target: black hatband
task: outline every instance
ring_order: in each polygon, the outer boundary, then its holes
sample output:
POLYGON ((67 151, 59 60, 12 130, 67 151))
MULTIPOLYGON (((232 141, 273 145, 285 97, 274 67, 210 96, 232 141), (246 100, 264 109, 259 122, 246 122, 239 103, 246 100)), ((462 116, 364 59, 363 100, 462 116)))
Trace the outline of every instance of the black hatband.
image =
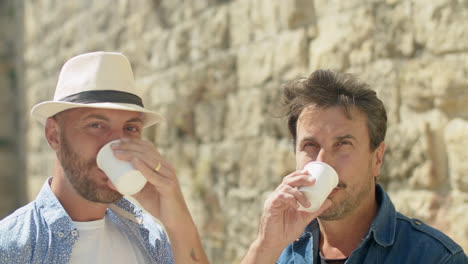
POLYGON ((108 90, 95 90, 91 91, 85 91, 64 97, 58 101, 87 104, 96 103, 101 103, 105 102, 118 103, 134 104, 139 106, 144 107, 143 104, 142 99, 138 96, 134 94, 120 91, 108 90))

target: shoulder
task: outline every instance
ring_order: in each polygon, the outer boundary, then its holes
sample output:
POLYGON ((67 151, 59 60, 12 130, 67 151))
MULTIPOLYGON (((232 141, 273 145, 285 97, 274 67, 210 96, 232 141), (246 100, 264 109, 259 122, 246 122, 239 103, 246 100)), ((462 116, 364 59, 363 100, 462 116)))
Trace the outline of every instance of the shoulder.
POLYGON ((21 258, 26 257, 31 250, 31 239, 36 236, 35 233, 36 231, 34 218, 35 218, 34 202, 31 203, 20 208, 5 218, 0 221, 0 256, 2 261, 8 259, 13 260, 17 260, 21 258))
POLYGON ((174 258, 173 255, 172 248, 163 226, 159 222, 159 221, 148 214, 142 214, 142 227, 144 231, 142 235, 152 249, 151 251, 153 255, 153 259, 158 260, 158 263, 173 263, 174 258))
MULTIPOLYGON (((20 208, 0 221, 0 233, 5 234, 11 232, 15 232, 19 231, 24 230, 24 226, 30 223, 29 219, 34 218, 35 206, 34 202, 32 202, 20 208)), ((5 236, 2 235, 1 238, 3 239, 5 236)))
POLYGON ((155 241, 159 240, 164 242, 168 240, 167 239, 166 233, 162 225, 157 219, 148 214, 144 213, 143 215, 142 213, 142 223, 145 229, 149 230, 148 231, 150 241, 155 241))
POLYGON ((451 255, 454 255, 464 251, 460 246, 449 237, 442 232, 426 224, 420 220, 416 219, 412 219, 405 216, 400 213, 397 213, 397 222, 396 239, 407 239, 406 243, 417 242, 417 248, 422 249, 428 249, 432 252, 438 252, 442 251, 446 252, 451 255))

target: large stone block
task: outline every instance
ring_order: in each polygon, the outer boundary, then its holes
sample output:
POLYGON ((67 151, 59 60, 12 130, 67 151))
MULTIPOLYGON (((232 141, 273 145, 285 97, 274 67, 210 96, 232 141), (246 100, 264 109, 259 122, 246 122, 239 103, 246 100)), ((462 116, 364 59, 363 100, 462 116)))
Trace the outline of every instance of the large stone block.
POLYGON ((154 138, 157 144, 162 146, 167 147, 174 143, 183 138, 193 138, 195 133, 192 106, 188 106, 185 102, 181 101, 155 107, 152 109, 164 116, 165 120, 159 124, 155 132, 156 134, 154 138))
MULTIPOLYGON (((165 25, 167 27, 171 27, 185 20, 191 15, 189 7, 189 2, 182 0, 163 0, 159 1, 152 1, 151 7, 153 8, 156 14, 159 18, 165 25)), ((130 1, 133 2, 135 1, 130 1)))
POLYGON ((236 178, 228 178, 229 187, 237 186, 244 189, 255 189, 263 191, 269 191, 274 190, 281 181, 283 177, 294 171, 295 166, 294 159, 294 154, 290 143, 288 139, 278 141, 271 137, 265 136, 261 138, 253 138, 246 140, 238 146, 233 142, 221 145, 219 150, 216 151, 218 157, 222 160, 220 164, 216 164, 216 170, 222 172, 228 173, 237 171, 236 178))
POLYGON ((178 97, 176 82, 177 84, 176 76, 176 72, 172 71, 162 73, 146 77, 143 81, 142 79, 141 82, 144 82, 147 87, 149 93, 149 100, 152 108, 160 105, 172 103, 176 101, 178 97))
POLYGON ((298 30, 284 33, 278 36, 276 44, 274 48, 274 60, 273 67, 274 79, 289 80, 302 76, 306 72, 308 59, 308 48, 307 33, 304 28, 298 30))
POLYGON ((413 21, 416 34, 416 42, 420 45, 427 48, 432 52, 437 54, 441 54, 459 51, 466 51, 468 47, 468 32, 465 30, 468 26, 468 9, 465 1, 452 1, 438 0, 429 2, 422 0, 415 0, 413 3, 413 21))
POLYGON ((355 12, 359 9, 363 7, 371 7, 383 2, 382 0, 352 0, 348 1, 332 0, 314 0, 313 2, 316 16, 321 18, 330 16, 334 16, 340 14, 348 12, 355 12))
POLYGON ((291 30, 303 26, 316 23, 316 20, 314 6, 314 1, 304 0, 284 0, 282 1, 277 1, 278 5, 279 5, 278 9, 279 13, 280 25, 281 29, 291 30))
POLYGON ((238 0, 232 2, 229 6, 229 37, 231 45, 235 47, 248 43, 249 43, 252 37, 252 29, 250 25, 251 8, 252 4, 252 0, 238 0))
POLYGON ((24 38, 25 44, 30 44, 34 43, 34 42, 40 34, 41 32, 41 24, 39 21, 39 7, 37 6, 39 1, 29 1, 28 3, 24 5, 24 17, 29 18, 24 20, 24 26, 23 30, 24 34, 24 38))
POLYGON ((279 10, 279 3, 282 1, 256 0, 251 2, 250 26, 252 30, 252 36, 254 40, 261 40, 267 37, 275 35, 280 29, 279 10))
POLYGON ((270 136, 278 139, 283 138, 289 138, 290 136, 289 130, 287 126, 287 120, 285 114, 285 109, 282 104, 283 96, 283 87, 284 83, 280 83, 279 81, 274 81, 264 85, 263 94, 265 102, 264 104, 265 112, 264 117, 264 122, 261 129, 262 131, 262 135, 270 136))
POLYGON ((446 113, 450 118, 458 116, 468 117, 468 111, 466 107, 468 103, 468 94, 466 90, 468 86, 468 56, 464 55, 459 56, 452 55, 448 55, 441 58, 427 57, 412 61, 402 65, 402 83, 401 96, 402 104, 415 111, 426 111, 435 107, 440 109, 446 113))
POLYGON ((242 48, 239 52, 237 62, 237 71, 239 86, 240 89, 245 88, 253 86, 260 85, 272 78, 273 68, 273 58, 275 43, 272 41, 263 42, 242 48))
POLYGON ((205 80, 206 73, 205 72, 205 65, 201 64, 191 66, 187 65, 173 69, 176 75, 176 82, 177 94, 180 100, 184 100, 189 102, 189 104, 194 104, 196 101, 201 99, 203 94, 206 89, 205 80))
POLYGON ((468 121, 457 118, 449 122, 445 129, 445 139, 447 147, 447 152, 450 171, 450 177, 451 187, 457 190, 464 192, 468 192, 468 163, 467 165, 468 154, 466 150, 466 147, 468 143, 468 121))
POLYGON ((258 0, 244 0, 240 1, 234 1, 230 6, 230 26, 231 38, 234 46, 247 43, 251 40, 263 40, 267 38, 273 37, 279 32, 283 30, 288 30, 295 29, 309 25, 314 24, 315 20, 313 5, 313 1, 301 0, 288 0, 280 1, 258 0))
POLYGON ((228 38, 229 34, 228 13, 227 7, 221 7, 216 9, 211 9, 201 15, 194 24, 191 34, 190 47, 190 57, 192 61, 198 61, 203 59, 208 55, 219 49, 227 49, 229 44, 228 38))
POLYGON ((403 190, 399 191, 392 191, 388 193, 397 210, 403 214, 411 218, 416 218, 426 222, 427 221, 435 218, 437 211, 443 203, 443 198, 435 193, 430 191, 422 190, 403 190))
POLYGON ((195 114, 194 118, 196 138, 203 142, 207 142, 218 141, 222 139, 223 134, 223 130, 226 111, 227 106, 225 100, 221 99, 222 100, 213 100, 205 102, 201 102, 195 105, 195 114))
POLYGON ((373 48, 376 57, 384 58, 393 57, 408 57, 413 56, 416 51, 413 18, 413 10, 411 1, 396 1, 396 3, 390 3, 387 0, 386 3, 380 3, 375 6, 375 11, 376 29, 372 37, 374 46, 373 48))
POLYGON ((319 33, 316 39, 311 42, 309 50, 309 56, 310 60, 309 67, 312 71, 321 68, 339 70, 343 70, 349 67, 350 64, 360 64, 371 61, 373 57, 372 43, 365 42, 371 38, 375 30, 375 20, 372 7, 367 6, 357 8, 351 12, 349 11, 334 15, 319 18, 317 24, 317 30, 319 33))
POLYGON ((218 99, 222 98, 225 99, 227 95, 236 91, 238 87, 236 71, 236 57, 231 54, 222 54, 224 55, 219 55, 215 58, 207 61, 201 66, 203 67, 197 74, 203 76, 203 81, 206 88, 201 98, 204 100, 218 99))
POLYGON ((184 24, 177 26, 173 29, 169 38, 168 43, 167 49, 168 55, 172 64, 177 64, 185 60, 189 56, 190 52, 190 35, 192 28, 190 24, 184 24))
POLYGON ((228 194, 228 202, 225 206, 229 209, 225 212, 227 221, 225 237, 227 242, 224 251, 224 258, 230 260, 230 263, 240 263, 250 244, 255 238, 257 233, 260 216, 264 199, 262 193, 254 189, 243 189, 231 189, 228 194), (240 210, 244 213, 239 214, 240 210))
POLYGON ((447 159, 445 145, 443 141, 445 124, 447 124, 447 117, 439 111, 432 111, 424 114, 404 113, 404 120, 400 123, 391 125, 388 130, 387 134, 386 147, 387 145, 382 171, 381 181, 391 190, 399 189, 403 188, 430 189, 434 190, 442 188, 448 188, 448 178, 447 159))
POLYGON ((170 33, 166 30, 156 30, 156 33, 151 33, 148 38, 145 44, 147 45, 147 51, 149 58, 150 65, 153 70, 157 70, 165 68, 169 65, 170 61, 169 55, 167 52, 170 33))
POLYGON ((224 130, 224 137, 241 140, 241 138, 248 137, 255 137, 260 135, 260 129, 264 121, 263 104, 263 96, 261 91, 257 89, 258 90, 250 90, 240 91, 239 93, 230 95, 227 98, 227 113, 224 130))

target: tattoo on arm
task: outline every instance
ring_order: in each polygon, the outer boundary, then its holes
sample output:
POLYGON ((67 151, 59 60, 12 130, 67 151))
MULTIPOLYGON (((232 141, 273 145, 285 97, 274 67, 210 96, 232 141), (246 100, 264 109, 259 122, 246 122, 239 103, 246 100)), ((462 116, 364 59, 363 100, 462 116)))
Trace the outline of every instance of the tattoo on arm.
POLYGON ((196 262, 199 262, 200 260, 196 255, 195 251, 192 247, 190 255, 192 260, 196 262))

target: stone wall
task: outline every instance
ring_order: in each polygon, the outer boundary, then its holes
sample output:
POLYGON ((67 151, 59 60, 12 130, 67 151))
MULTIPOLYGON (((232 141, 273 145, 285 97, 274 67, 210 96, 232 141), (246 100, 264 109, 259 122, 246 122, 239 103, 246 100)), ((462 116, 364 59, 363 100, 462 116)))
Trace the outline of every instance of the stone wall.
POLYGON ((0 219, 14 211, 17 208, 27 202, 25 192, 24 148, 23 143, 24 121, 20 117, 24 114, 21 83, 19 70, 21 67, 19 52, 21 48, 22 6, 20 2, 12 0, 0 0, 0 111, 0 192, 0 219))
MULTIPOLYGON (((145 136, 154 142, 177 169, 189 207, 199 228, 207 252, 212 263, 238 263, 255 236, 263 202, 268 192, 273 190, 283 177, 294 169, 294 159, 284 119, 275 118, 281 84, 298 76, 306 76, 316 68, 328 68, 355 73, 372 85, 386 104, 390 116, 384 171, 379 180, 390 193, 398 209, 409 216, 419 218, 447 233, 464 247, 468 249, 468 179, 467 175, 468 113, 468 8, 466 1, 386 0, 280 0, 200 0, 76 1, 24 0, 24 85, 27 89, 26 108, 52 97, 59 70, 66 59, 83 52, 99 50, 113 50, 122 52, 130 58, 146 104, 165 115, 167 122, 147 131, 145 136)), ((47 176, 51 175, 53 156, 43 138, 43 127, 30 121, 27 131, 26 149, 29 200, 33 198, 47 176)))

